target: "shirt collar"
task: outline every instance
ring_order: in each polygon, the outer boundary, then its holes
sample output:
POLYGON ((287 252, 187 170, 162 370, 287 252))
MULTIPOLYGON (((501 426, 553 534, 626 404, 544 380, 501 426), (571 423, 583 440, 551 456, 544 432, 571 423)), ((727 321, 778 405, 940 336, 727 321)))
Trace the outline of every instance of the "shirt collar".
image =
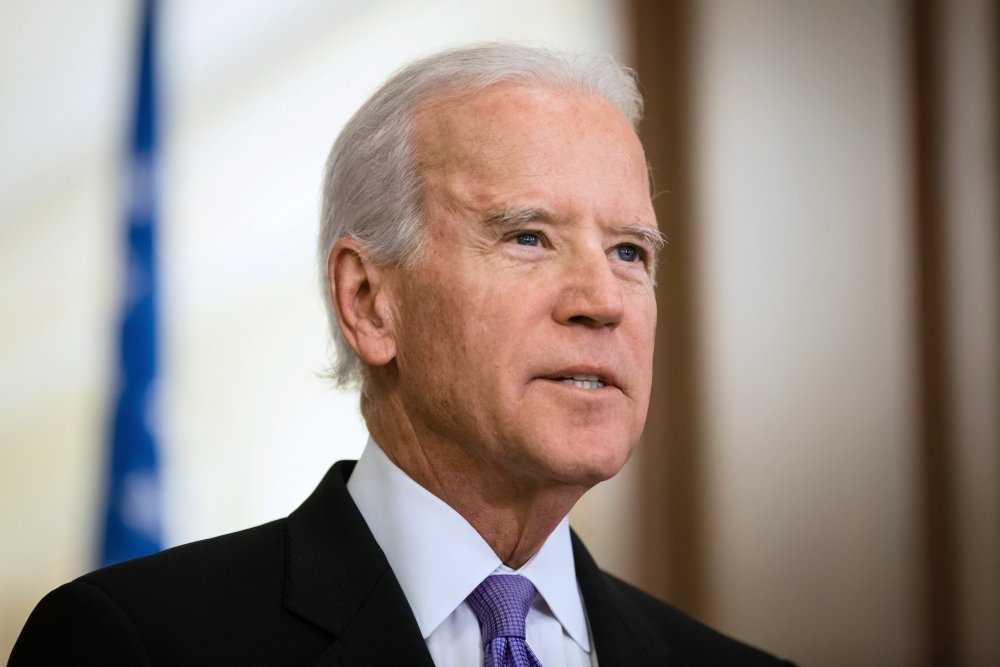
MULTIPOLYGON (((386 557, 413 611, 422 634, 425 639, 445 620, 486 577, 495 572, 510 572, 476 530, 456 511, 417 483, 391 461, 370 438, 348 482, 348 490, 386 557)), ((565 631, 585 651, 591 651, 581 596, 576 582, 568 519, 564 518, 529 562, 516 571, 531 581, 565 631)))

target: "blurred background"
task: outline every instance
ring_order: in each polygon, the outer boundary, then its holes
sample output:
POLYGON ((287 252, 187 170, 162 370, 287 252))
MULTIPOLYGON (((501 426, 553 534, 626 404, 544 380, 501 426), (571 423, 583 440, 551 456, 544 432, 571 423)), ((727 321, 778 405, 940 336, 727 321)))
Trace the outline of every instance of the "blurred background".
MULTIPOLYGON (((355 395, 330 388, 320 376, 329 349, 313 260, 322 163, 341 125, 384 78, 416 56, 470 41, 504 39, 613 54, 637 69, 648 106, 642 131, 655 178, 659 221, 669 240, 659 279, 660 320, 653 402, 642 448, 619 477, 593 490, 574 511, 573 522, 604 566, 724 631, 805 665, 994 665, 1000 662, 1000 229, 998 221, 998 7, 992 0, 507 0, 175 1, 163 2, 157 19, 161 139, 157 226, 160 346, 154 397, 163 541, 167 546, 251 526, 287 514, 309 493, 333 460, 357 456, 366 438, 355 395)), ((139 3, 6 0, 0 8, 0 288, 3 292, 0 347, 0 657, 4 662, 29 611, 46 591, 96 566, 118 360, 118 320, 127 281, 124 235, 128 151, 138 53, 139 3)))

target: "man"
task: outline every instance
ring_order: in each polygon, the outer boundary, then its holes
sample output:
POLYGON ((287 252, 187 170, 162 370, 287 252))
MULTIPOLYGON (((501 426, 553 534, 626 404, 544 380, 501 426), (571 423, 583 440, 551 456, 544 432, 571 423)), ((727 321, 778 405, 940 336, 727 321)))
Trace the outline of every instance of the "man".
POLYGON ((635 132, 642 103, 629 73, 608 60, 577 60, 521 46, 488 45, 439 54, 410 66, 385 84, 346 125, 328 159, 319 255, 338 356, 332 373, 341 383, 360 383, 362 412, 372 436, 359 462, 338 462, 308 500, 287 519, 92 573, 53 592, 38 605, 16 646, 10 664, 469 665, 770 665, 776 659, 715 633, 670 607, 601 572, 568 527, 566 515, 585 490, 619 472, 641 434, 648 406, 656 314, 653 277, 661 238, 651 204, 644 154, 635 132))

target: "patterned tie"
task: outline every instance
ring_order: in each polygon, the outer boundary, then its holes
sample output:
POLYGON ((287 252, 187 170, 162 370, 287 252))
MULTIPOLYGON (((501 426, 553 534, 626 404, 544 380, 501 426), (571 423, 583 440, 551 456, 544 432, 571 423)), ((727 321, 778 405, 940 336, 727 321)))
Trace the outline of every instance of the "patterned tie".
POLYGON ((486 578, 466 599, 478 619, 481 629, 484 651, 484 667, 541 667, 539 660, 528 646, 525 637, 525 618, 535 593, 535 588, 529 580, 519 575, 493 575, 486 578))

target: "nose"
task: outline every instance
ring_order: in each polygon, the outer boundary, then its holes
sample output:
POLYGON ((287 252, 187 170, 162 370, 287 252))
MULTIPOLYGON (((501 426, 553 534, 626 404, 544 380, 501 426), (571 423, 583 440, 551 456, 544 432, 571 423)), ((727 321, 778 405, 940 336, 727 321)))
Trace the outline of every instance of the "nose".
POLYGON ((614 273, 606 255, 602 253, 586 261, 573 261, 566 267, 559 278, 562 283, 553 315, 558 322, 569 325, 580 325, 590 328, 613 327, 622 321, 624 313, 624 302, 621 283, 614 273))

